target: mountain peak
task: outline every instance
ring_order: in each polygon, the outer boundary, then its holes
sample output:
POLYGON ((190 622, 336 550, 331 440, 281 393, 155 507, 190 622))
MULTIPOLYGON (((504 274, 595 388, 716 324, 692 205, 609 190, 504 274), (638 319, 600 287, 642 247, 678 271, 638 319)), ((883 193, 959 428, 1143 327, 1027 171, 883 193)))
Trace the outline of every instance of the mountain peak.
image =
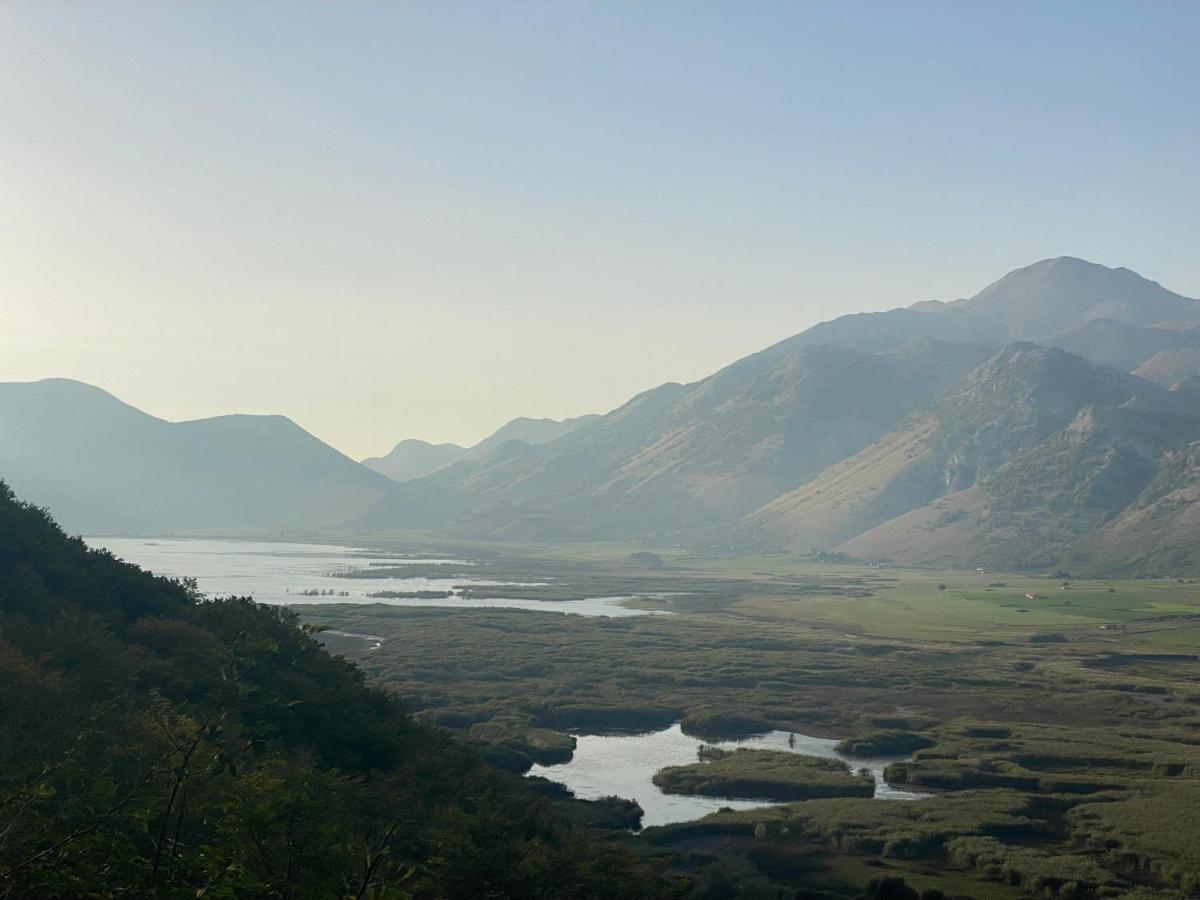
POLYGON ((1123 267, 1112 268, 1078 257, 1065 255, 1050 257, 1035 262, 1024 268, 1072 268, 1084 270, 1089 269, 1102 269, 1108 271, 1124 270, 1123 267))
POLYGON ((595 413, 561 420, 545 418, 518 417, 507 422, 491 435, 472 447, 470 452, 477 455, 494 449, 509 441, 516 440, 532 445, 549 443, 598 418, 595 413))
POLYGON ((1137 294, 1162 292, 1177 297, 1156 283, 1125 267, 1113 268, 1076 257, 1061 256, 1045 259, 1011 271, 966 301, 970 303, 995 297, 1006 302, 1014 302, 1025 296, 1035 296, 1039 299, 1050 300, 1066 292, 1072 295, 1082 292, 1092 295, 1137 294))
POLYGON ((451 464, 466 452, 466 448, 452 443, 435 444, 417 439, 405 439, 397 443, 384 457, 370 457, 362 460, 363 465, 398 482, 403 482, 430 474, 447 465, 451 464))
MULTIPOLYGON (((1100 371, 1102 368, 1062 348, 1042 345, 1024 341, 1015 341, 1006 345, 994 354, 977 369, 975 374, 990 373, 1010 368, 1033 369, 1060 374, 1067 368, 1082 371, 1100 371)), ((1124 373, 1112 372, 1116 377, 1128 378, 1124 373)))
POLYGON ((1115 406, 1140 395, 1161 393, 1159 388, 1129 374, 1090 362, 1065 350, 1023 342, 1015 342, 1004 347, 973 371, 938 404, 947 421, 962 423, 1030 421, 1055 421, 1060 428, 1082 406, 1093 403, 1115 406))
POLYGON ((944 312, 952 311, 997 328, 1012 338, 1038 340, 1076 328, 1094 319, 1105 318, 1132 325, 1149 326, 1164 322, 1200 322, 1200 302, 1177 294, 1127 268, 1112 268, 1074 257, 1061 256, 1042 260, 1010 272, 972 297, 946 304, 939 309, 944 312))
POLYGON ((358 465, 284 416, 230 415, 173 423, 143 413, 94 386, 62 378, 39 382, 0 384, 0 468, 6 481, 66 521, 73 530, 97 532, 164 532, 193 529, 322 528, 355 519, 392 489, 386 479, 358 465))

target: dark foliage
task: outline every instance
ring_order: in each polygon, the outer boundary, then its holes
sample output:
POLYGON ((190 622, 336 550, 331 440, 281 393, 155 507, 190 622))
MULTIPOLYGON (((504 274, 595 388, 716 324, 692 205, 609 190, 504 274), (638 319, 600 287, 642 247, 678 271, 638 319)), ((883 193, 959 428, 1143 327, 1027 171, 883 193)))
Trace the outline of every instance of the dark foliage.
POLYGON ((0 483, 0 896, 321 897, 651 897, 667 893, 658 873, 582 828, 562 823, 521 781, 486 765, 443 733, 413 722, 392 695, 368 686, 356 667, 323 651, 288 610, 237 598, 203 602, 189 583, 161 579, 65 536, 44 512, 18 502, 0 483))
POLYGON ((866 891, 860 895, 859 900, 944 900, 944 895, 941 891, 934 889, 928 889, 919 893, 905 882, 903 878, 897 877, 888 877, 872 880, 868 885, 866 891))

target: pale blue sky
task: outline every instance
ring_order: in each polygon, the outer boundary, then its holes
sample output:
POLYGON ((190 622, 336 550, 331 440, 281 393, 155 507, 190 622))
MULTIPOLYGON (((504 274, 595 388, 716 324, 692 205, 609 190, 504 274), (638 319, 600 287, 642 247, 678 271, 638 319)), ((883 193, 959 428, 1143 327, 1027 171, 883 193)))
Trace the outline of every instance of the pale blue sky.
POLYGON ((513 415, 562 416, 604 410, 661 381, 695 379, 748 352, 841 313, 968 295, 1016 266, 1063 253, 1133 268, 1181 293, 1200 296, 1200 2, 858 3, 280 2, 100 3, 6 0, 0 13, 0 380, 66 375, 98 384, 152 413, 176 419, 231 411, 282 412, 355 457, 383 451, 402 436, 473 442, 513 415))

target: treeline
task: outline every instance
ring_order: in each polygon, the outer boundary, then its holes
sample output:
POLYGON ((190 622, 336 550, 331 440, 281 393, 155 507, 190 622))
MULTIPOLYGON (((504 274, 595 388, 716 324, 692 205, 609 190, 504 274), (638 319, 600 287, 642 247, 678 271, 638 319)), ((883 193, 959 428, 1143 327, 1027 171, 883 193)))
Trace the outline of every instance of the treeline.
POLYGON ((582 828, 562 823, 520 780, 491 768, 444 734, 410 719, 393 696, 365 684, 360 670, 322 650, 288 610, 237 599, 203 602, 191 584, 158 578, 64 535, 44 512, 18 502, 0 482, 0 896, 329 897, 659 897, 671 892, 659 872, 582 828))

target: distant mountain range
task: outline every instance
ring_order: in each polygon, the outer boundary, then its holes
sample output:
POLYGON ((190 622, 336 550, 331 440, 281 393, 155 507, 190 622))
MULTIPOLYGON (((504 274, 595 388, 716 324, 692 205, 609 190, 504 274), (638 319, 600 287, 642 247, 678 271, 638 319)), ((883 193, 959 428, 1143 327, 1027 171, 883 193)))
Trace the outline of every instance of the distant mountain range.
POLYGON ((173 423, 143 413, 97 388, 71 380, 53 379, 36 382, 0 384, 0 477, 22 496, 49 509, 69 532, 159 534, 179 530, 304 530, 337 525, 357 518, 393 491, 395 483, 349 459, 284 417, 236 415, 173 423))
MULTIPOLYGON (((423 528, 470 537, 527 540, 634 538, 719 550, 825 550, 860 559, 950 566, 1059 567, 1067 565, 1145 571, 1200 571, 1200 305, 1134 273, 1062 256, 1016 270, 968 299, 841 317, 780 342, 692 384, 666 384, 645 392, 608 414, 563 421, 517 419, 472 449, 404 440, 389 455, 356 464, 321 444, 322 475, 287 499, 287 485, 249 509, 240 491, 196 488, 222 467, 193 474, 197 453, 174 444, 148 468, 162 482, 163 510, 191 502, 191 518, 232 525, 262 523, 368 529, 423 528), (171 483, 190 481, 191 493, 171 483)), ((81 506, 80 521, 119 521, 150 531, 149 505, 122 504, 94 478, 119 446, 111 441, 64 457, 61 428, 25 438, 26 454, 13 456, 9 391, 37 387, 6 384, 0 392, 0 477, 31 480, 30 459, 45 456, 44 483, 26 494, 81 506), (58 480, 50 460, 67 467, 73 478, 58 480)), ((248 474, 260 459, 291 453, 315 439, 284 420, 272 420, 270 452, 221 444, 248 474)), ((151 421, 175 434, 206 433, 216 425, 151 421)))
POLYGON ((434 444, 418 439, 406 439, 397 443, 389 453, 381 457, 369 457, 362 460, 363 465, 397 482, 409 481, 432 473, 456 460, 467 452, 467 448, 451 443, 434 444))
POLYGON ((408 481, 428 475, 460 459, 479 458, 505 443, 516 440, 530 445, 549 443, 600 416, 593 414, 560 420, 546 418, 536 419, 521 417, 511 420, 491 435, 469 448, 450 443, 433 444, 417 439, 407 439, 400 442, 385 456, 365 458, 362 464, 398 482, 408 481))

